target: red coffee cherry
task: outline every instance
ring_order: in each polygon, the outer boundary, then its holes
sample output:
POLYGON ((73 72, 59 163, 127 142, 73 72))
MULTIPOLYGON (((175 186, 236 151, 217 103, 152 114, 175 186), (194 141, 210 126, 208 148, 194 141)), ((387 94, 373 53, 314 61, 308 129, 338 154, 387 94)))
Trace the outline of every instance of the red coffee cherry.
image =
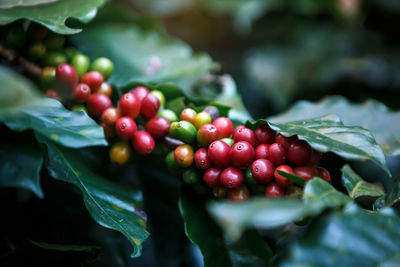
POLYGON ((251 129, 244 127, 242 127, 236 131, 233 136, 234 141, 237 142, 241 141, 245 141, 249 143, 254 147, 256 147, 257 143, 256 139, 255 134, 251 129))
POLYGON ((236 127, 233 132, 233 137, 241 128, 245 128, 245 126, 244 125, 240 125, 236 127))
POLYGON ((303 166, 307 164, 310 160, 312 153, 312 149, 308 143, 306 141, 302 140, 296 140, 289 146, 288 153, 288 158, 291 163, 296 166, 303 166))
POLYGON ((254 180, 259 183, 264 184, 271 182, 274 177, 274 173, 275 169, 273 164, 268 160, 264 159, 257 159, 252 163, 251 168, 251 173, 254 180))
POLYGON ((251 164, 251 163, 254 159, 255 155, 254 149, 251 144, 245 141, 241 141, 236 143, 232 146, 232 147, 230 151, 230 161, 232 165, 238 168, 244 168, 251 164))
POLYGON ((181 112, 180 116, 180 120, 187 121, 193 124, 194 126, 194 121, 197 114, 198 113, 194 110, 190 108, 186 108, 181 112))
POLYGON ((280 187, 276 184, 274 183, 270 183, 266 188, 265 196, 272 198, 285 196, 284 195, 285 192, 284 189, 280 187))
POLYGON ((322 153, 318 151, 313 149, 312 152, 312 154, 310 160, 307 165, 313 166, 317 165, 319 161, 320 161, 322 157, 322 153))
POLYGON ((331 177, 329 171, 326 169, 321 167, 317 167, 316 172, 317 170, 317 176, 321 178, 327 182, 329 183, 331 179, 331 177))
POLYGON ((256 159, 269 159, 269 145, 267 144, 261 144, 257 146, 255 150, 255 155, 256 159))
POLYGON ((225 117, 220 117, 215 120, 214 120, 212 124, 217 128, 220 134, 220 138, 226 138, 231 136, 233 132, 233 125, 230 119, 229 119, 225 117))
POLYGON ((194 158, 194 153, 192 147, 189 145, 185 144, 177 147, 174 151, 174 157, 177 164, 182 167, 188 167, 191 165, 192 165, 194 158))
POLYGON ((308 166, 301 166, 303 167, 298 167, 294 169, 294 173, 302 178, 307 181, 311 179, 316 176, 317 176, 317 172, 315 168, 316 167, 308 166))
POLYGON ((245 185, 242 185, 242 186, 236 189, 230 190, 228 192, 228 199, 233 202, 242 202, 248 200, 250 195, 249 191, 245 185))
POLYGON ((57 66, 56 71, 56 79, 60 86, 71 89, 75 88, 78 83, 78 75, 74 67, 66 63, 62 63, 57 66))
POLYGON ((92 71, 85 73, 81 78, 81 82, 86 84, 94 91, 98 89, 102 84, 104 81, 104 79, 101 73, 96 71, 92 71))
POLYGON ((122 117, 118 119, 115 124, 115 128, 118 135, 119 136, 123 139, 124 139, 128 140, 133 138, 137 131, 137 126, 135 122, 132 118, 128 117, 122 117))
POLYGON ((231 147, 224 142, 219 140, 217 140, 210 144, 210 145, 208 149, 208 157, 212 164, 219 168, 223 168, 229 165, 230 157, 230 153, 231 147))
POLYGON ((283 176, 278 173, 278 170, 293 174, 294 172, 292 168, 290 166, 286 165, 279 165, 275 170, 274 174, 275 180, 277 185, 283 188, 285 188, 293 184, 293 181, 289 180, 283 176))
POLYGON ((157 113, 160 106, 160 102, 158 98, 155 95, 151 94, 147 94, 147 95, 142 101, 140 111, 141 114, 148 119, 149 119, 155 116, 157 113))
POLYGON ((150 154, 154 151, 155 147, 155 143, 153 138, 150 134, 145 131, 139 131, 134 135, 133 142, 133 146, 136 152, 141 155, 148 155, 150 154))
POLYGON ((219 186, 220 182, 220 178, 221 170, 216 168, 210 168, 204 173, 203 178, 204 182, 210 187, 215 187, 219 186))
POLYGON ((278 134, 275 139, 275 142, 282 145, 282 146, 287 150, 291 144, 293 142, 297 140, 297 136, 286 137, 281 134, 278 134))
POLYGON ((268 124, 266 124, 259 126, 255 131, 255 135, 258 142, 258 143, 263 144, 272 144, 275 140, 275 135, 276 135, 275 131, 270 128, 268 124))
POLYGON ((121 119, 121 113, 119 109, 112 107, 110 107, 103 111, 102 116, 102 121, 106 124, 112 126, 114 126, 116 122, 120 117, 121 119))
POLYGON ((103 122, 99 124, 103 129, 104 135, 106 140, 109 142, 116 136, 116 131, 114 126, 109 126, 103 122))
POLYGON ((87 103, 87 105, 88 111, 90 115, 97 118, 101 116, 104 111, 108 108, 112 106, 112 105, 111 101, 109 97, 102 94, 92 94, 89 99, 87 103))
POLYGON ((119 101, 119 106, 122 115, 130 117, 134 120, 138 115, 140 111, 141 105, 141 104, 137 97, 132 93, 127 93, 123 95, 122 96, 119 101))
POLYGON ((208 157, 208 154, 207 149, 203 148, 201 148, 197 150, 194 157, 195 163, 198 169, 205 170, 210 168, 211 167, 211 163, 208 157))
POLYGON ((79 103, 83 103, 87 102, 91 95, 91 91, 88 85, 86 84, 81 83, 76 86, 75 87, 72 92, 72 96, 71 97, 74 102, 79 103))
POLYGON ((217 127, 212 124, 205 124, 200 127, 197 133, 197 142, 199 146, 206 147, 211 143, 219 138, 220 134, 218 129, 217 128, 217 127))
POLYGON ((109 97, 111 97, 112 93, 112 87, 109 83, 105 82, 103 82, 100 87, 95 90, 94 93, 96 93, 103 94, 109 97))
POLYGON ((224 169, 220 175, 220 182, 222 186, 228 189, 233 189, 238 188, 242 185, 243 181, 243 173, 238 169, 233 167, 229 167, 225 169, 224 169))
POLYGON ((285 164, 287 159, 287 152, 284 147, 280 144, 276 143, 274 143, 269 146, 269 159, 275 166, 285 164))
POLYGON ((132 90, 131 89, 131 93, 133 93, 139 101, 139 102, 143 102, 141 101, 148 95, 150 91, 145 87, 141 86, 137 87, 132 90))
POLYGON ((170 122, 167 119, 159 117, 154 117, 147 122, 145 127, 147 132, 148 132, 155 138, 162 138, 168 135, 169 133, 170 122))

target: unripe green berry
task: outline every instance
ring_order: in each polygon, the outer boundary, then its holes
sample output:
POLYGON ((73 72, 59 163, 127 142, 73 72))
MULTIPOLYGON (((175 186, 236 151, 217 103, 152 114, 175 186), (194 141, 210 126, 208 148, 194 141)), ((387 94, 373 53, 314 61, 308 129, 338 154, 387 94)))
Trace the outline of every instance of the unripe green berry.
POLYGON ((160 102, 160 106, 163 107, 165 103, 165 97, 163 93, 161 91, 157 90, 151 90, 153 91, 149 92, 158 98, 160 102))
POLYGON ((101 58, 97 58, 92 64, 90 68, 93 71, 97 71, 99 72, 103 75, 104 79, 105 80, 106 80, 110 77, 113 72, 114 68, 112 61, 107 58, 103 57, 99 57, 101 58))
POLYGON ((81 54, 81 52, 75 48, 71 47, 66 47, 63 51, 67 58, 69 62, 71 62, 73 57, 78 54, 81 54))
POLYGON ((52 32, 48 32, 47 36, 44 41, 44 45, 45 44, 47 49, 50 50, 61 50, 64 45, 65 41, 65 37, 62 35, 56 34, 52 32))
POLYGON ((31 44, 28 49, 28 54, 29 58, 35 61, 41 58, 45 55, 46 51, 46 47, 41 43, 40 42, 36 42, 32 44, 31 44))
POLYGON ((235 141, 231 138, 221 138, 223 139, 219 139, 229 145, 231 148, 233 146, 234 142, 235 141))
POLYGON ((52 66, 48 66, 48 67, 43 68, 41 73, 40 76, 40 80, 46 88, 47 87, 51 87, 55 81, 56 72, 56 68, 52 66))
POLYGON ((245 174, 245 183, 249 185, 254 185, 258 183, 254 180, 254 179, 251 172, 251 168, 247 168, 249 169, 246 169, 245 174))
POLYGON ((72 57, 71 64, 75 69, 79 77, 80 76, 81 76, 87 72, 89 68, 90 62, 90 60, 88 56, 81 54, 77 54, 72 57))
POLYGON ((164 118, 170 121, 170 122, 174 122, 178 121, 178 118, 175 112, 171 110, 167 109, 160 109, 157 114, 157 115, 155 116, 164 118))
POLYGON ((183 169, 179 166, 175 160, 174 153, 174 151, 172 151, 168 153, 165 159, 165 163, 166 163, 168 171, 173 175, 178 176, 180 176, 182 173, 183 169))
POLYGON ((169 133, 172 138, 175 138, 180 140, 186 143, 191 144, 195 142, 197 135, 197 131, 195 127, 189 122, 185 121, 178 121, 180 122, 175 122, 171 123, 169 130, 169 133))
POLYGON ((67 59, 65 55, 60 52, 54 51, 53 51, 45 54, 43 58, 43 65, 52 66, 56 67, 60 64, 68 62, 67 61, 67 59))
POLYGON ((196 170, 192 169, 187 169, 183 174, 183 181, 188 184, 192 184, 196 183, 200 181, 200 176, 196 170))
POLYGON ((211 122, 211 117, 208 113, 204 112, 201 112, 197 114, 194 119, 194 126, 198 129, 203 125, 212 123, 211 122))

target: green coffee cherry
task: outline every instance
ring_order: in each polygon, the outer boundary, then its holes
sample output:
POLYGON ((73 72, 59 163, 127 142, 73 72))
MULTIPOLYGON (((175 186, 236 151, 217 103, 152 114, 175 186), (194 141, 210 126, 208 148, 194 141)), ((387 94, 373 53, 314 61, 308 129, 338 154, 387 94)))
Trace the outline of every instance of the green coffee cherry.
POLYGON ((233 146, 234 142, 235 141, 231 138, 221 138, 223 139, 219 139, 229 145, 231 148, 233 146))
POLYGON ((80 54, 82 53, 78 50, 72 47, 68 47, 63 50, 65 51, 63 51, 67 58, 69 62, 71 62, 73 57, 78 54, 80 54))
POLYGON ((65 37, 62 35, 56 34, 52 32, 48 32, 47 36, 44 41, 44 43, 46 46, 48 50, 61 50, 64 45, 65 41, 65 37))
POLYGON ((41 58, 45 55, 46 51, 46 47, 41 43, 40 42, 36 42, 32 44, 31 44, 28 49, 28 54, 29 58, 35 61, 39 60, 41 58))
POLYGON ((175 122, 171 123, 169 130, 170 136, 174 138, 178 139, 188 144, 192 144, 195 142, 197 135, 197 131, 195 127, 190 122, 184 121, 178 121, 180 122, 175 122))
POLYGON ((187 169, 183 174, 183 181, 188 184, 192 184, 196 183, 200 181, 200 176, 196 170, 192 169, 187 169))
POLYGON ((161 91, 157 90, 152 90, 150 93, 158 98, 160 102, 160 106, 163 107, 165 103, 165 97, 163 93, 161 91))
POLYGON ((155 116, 164 118, 172 122, 178 121, 178 118, 175 112, 171 110, 167 109, 160 109, 157 114, 157 115, 155 116))
POLYGON ((87 72, 89 68, 90 62, 90 60, 88 56, 81 54, 77 54, 72 57, 71 64, 75 69, 78 75, 81 76, 87 72))
POLYGON ((60 64, 68 62, 67 61, 67 59, 65 55, 60 52, 55 51, 51 51, 53 52, 46 53, 44 57, 43 58, 43 65, 56 67, 60 64))
POLYGON ((56 68, 52 66, 48 66, 48 67, 43 68, 41 73, 40 76, 40 81, 43 83, 44 87, 52 87, 52 86, 55 82, 56 68))
POLYGON ((254 179, 251 172, 251 168, 247 168, 249 169, 246 169, 245 174, 245 183, 249 185, 254 185, 258 183, 254 180, 254 179))
POLYGON ((97 58, 92 64, 90 68, 93 71, 97 71, 99 72, 103 75, 104 79, 105 80, 106 80, 110 77, 113 72, 114 68, 112 61, 107 58, 103 57, 99 57, 101 58, 97 58))
POLYGON ((183 170, 176 162, 174 156, 174 151, 172 151, 168 153, 165 159, 165 160, 167 167, 168 170, 172 175, 179 176, 181 175, 183 170))
POLYGON ((194 119, 194 126, 198 129, 203 125, 212 123, 211 122, 211 118, 210 114, 209 114, 205 112, 201 112, 197 114, 194 119))
POLYGON ((16 48, 20 48, 24 46, 26 39, 26 35, 22 26, 20 23, 16 23, 8 29, 8 30, 5 37, 5 44, 7 47, 16 48))

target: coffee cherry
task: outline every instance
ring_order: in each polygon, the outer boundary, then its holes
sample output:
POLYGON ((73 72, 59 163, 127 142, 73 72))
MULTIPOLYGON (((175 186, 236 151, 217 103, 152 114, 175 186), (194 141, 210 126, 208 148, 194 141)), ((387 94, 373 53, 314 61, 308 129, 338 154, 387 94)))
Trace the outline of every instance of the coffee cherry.
POLYGON ((90 61, 89 57, 85 55, 81 54, 76 54, 72 57, 71 64, 75 69, 79 77, 80 76, 81 76, 87 72, 89 67, 90 61))
POLYGON ((279 165, 275 170, 274 174, 275 180, 277 185, 283 188, 285 188, 293 184, 293 181, 290 180, 279 174, 278 171, 279 170, 284 172, 293 174, 294 172, 292 168, 290 166, 286 165, 279 165))
POLYGON ((219 199, 223 198, 227 195, 227 191, 228 191, 226 188, 219 186, 213 188, 213 193, 214 197, 218 198, 219 199))
POLYGON ((297 136, 286 137, 281 134, 278 134, 275 139, 275 142, 282 145, 286 150, 288 150, 291 143, 297 140, 297 136))
POLYGON ((109 83, 105 82, 103 82, 100 87, 95 90, 94 93, 102 94, 107 96, 110 97, 111 97, 112 93, 112 87, 109 83))
POLYGON ((146 87, 140 86, 138 87, 137 87, 130 91, 130 92, 134 94, 141 103, 142 101, 147 95, 150 92, 146 87))
POLYGON ((116 108, 112 107, 110 107, 103 111, 102 116, 102 121, 106 124, 112 126, 114 126, 117 120, 122 117, 120 110, 116 108))
POLYGON ((72 59, 75 55, 80 54, 82 53, 78 50, 72 47, 66 47, 63 51, 64 55, 66 56, 69 61, 72 61, 72 59))
POLYGON ((179 166, 184 167, 188 167, 191 165, 192 165, 194 158, 194 153, 192 147, 189 145, 185 144, 177 147, 174 151, 174 156, 175 160, 179 166))
POLYGON ((321 167, 317 167, 317 176, 321 178, 327 182, 329 183, 331 179, 331 177, 329 171, 326 169, 321 167))
POLYGON ((236 127, 233 132, 233 134, 234 136, 236 132, 237 133, 241 128, 245 128, 245 126, 244 125, 240 125, 236 127))
POLYGON ((133 93, 128 92, 121 97, 119 101, 119 106, 122 115, 130 117, 134 119, 138 116, 141 106, 140 102, 133 93))
POLYGON ((55 80, 56 74, 56 68, 51 66, 50 66, 43 68, 41 73, 40 76, 40 81, 45 84, 48 85, 52 84, 55 80))
POLYGON ((229 165, 230 157, 230 153, 231 147, 225 143, 219 140, 215 140, 217 141, 212 142, 209 147, 208 150, 208 156, 212 164, 219 168, 223 168, 229 165))
POLYGON ((78 76, 74 68, 70 65, 66 63, 65 63, 58 65, 56 69, 56 79, 59 84, 63 87, 70 89, 71 89, 75 88, 78 83, 78 76))
POLYGON ((230 119, 229 119, 225 117, 219 117, 215 121, 214 120, 212 124, 216 126, 220 133, 220 138, 227 138, 231 136, 233 132, 233 125, 230 119))
POLYGON ((160 109, 156 115, 157 117, 161 117, 166 119, 172 122, 178 121, 178 118, 174 111, 167 109, 160 109))
POLYGON ((167 168, 169 172, 170 173, 176 176, 180 176, 182 174, 182 170, 183 170, 177 163, 175 160, 174 155, 174 151, 172 151, 168 153, 165 159, 165 161, 167 168))
POLYGON ((189 108, 185 108, 181 113, 180 116, 180 120, 183 121, 187 121, 193 124, 194 126, 194 122, 195 116, 198 114, 193 109, 189 108))
POLYGON ((161 91, 157 90, 152 90, 150 93, 158 98, 160 103, 160 106, 164 106, 165 104, 165 98, 164 94, 161 91))
POLYGON ((257 183, 254 178, 251 171, 251 167, 249 168, 247 168, 245 172, 245 183, 250 185, 254 185, 257 184, 257 183))
POLYGON ((275 141, 275 137, 276 135, 275 131, 270 128, 268 124, 264 124, 264 125, 259 126, 255 131, 256 138, 259 144, 271 144, 275 141))
POLYGON ((101 116, 104 111, 108 108, 112 106, 112 105, 111 101, 109 97, 101 94, 92 94, 89 99, 87 103, 87 105, 88 111, 90 115, 97 118, 101 116))
POLYGON ((233 202, 242 202, 248 200, 250 195, 249 191, 245 185, 242 185, 242 186, 236 189, 230 190, 228 192, 228 199, 233 202))
POLYGON ((261 144, 257 146, 255 150, 255 155, 256 159, 268 159, 269 157, 269 145, 265 144, 261 144))
POLYGON ((291 163, 296 166, 303 166, 307 164, 310 160, 312 153, 312 149, 308 143, 306 141, 302 140, 296 140, 289 146, 288 153, 288 158, 291 163))
POLYGON ((219 111, 217 107, 213 106, 206 106, 204 110, 202 111, 208 113, 210 115, 211 119, 212 122, 216 120, 219 116, 219 111))
POLYGON ((118 119, 115 124, 115 128, 118 135, 119 136, 123 139, 124 139, 128 140, 133 138, 137 131, 137 126, 135 122, 132 118, 128 117, 122 117, 118 119))
POLYGON ((96 71, 91 71, 82 75, 81 80, 82 83, 85 83, 94 91, 98 89, 104 81, 104 79, 101 73, 96 71))
POLYGON ((39 42, 34 42, 36 43, 31 44, 28 49, 28 54, 29 58, 35 61, 38 60, 44 56, 46 52, 46 48, 43 44, 39 42))
POLYGON ((302 178, 307 181, 317 176, 317 173, 315 168, 310 166, 301 166, 303 167, 298 167, 294 169, 294 173, 302 178))
POLYGON ((110 159, 113 162, 121 165, 125 164, 128 160, 130 156, 131 152, 131 149, 129 144, 125 142, 117 142, 119 143, 115 143, 111 148, 109 153, 110 159))
POLYGON ((221 138, 223 139, 219 139, 229 145, 231 148, 233 146, 235 142, 234 141, 232 138, 221 138))
POLYGON ((143 100, 141 104, 140 112, 142 115, 148 119, 152 118, 153 117, 157 114, 158 111, 160 106, 160 102, 158 98, 152 94, 147 94, 147 95, 143 100))
POLYGON ((205 170, 210 168, 211 167, 211 163, 208 157, 208 154, 207 149, 203 148, 201 148, 197 150, 194 156, 195 163, 198 169, 199 168, 201 170, 205 170))
POLYGON ((63 53, 55 51, 51 51, 46 53, 41 60, 42 64, 48 66, 52 66, 56 67, 61 64, 66 64, 67 60, 67 58, 63 53))
POLYGON ((182 121, 178 122, 174 122, 170 124, 169 133, 172 138, 175 138, 189 144, 193 144, 195 142, 197 135, 197 131, 195 127, 189 122, 185 121, 182 121))
POLYGON ((106 140, 109 142, 116 136, 116 133, 115 126, 111 126, 107 125, 103 122, 99 125, 103 128, 103 132, 106 140))
POLYGON ((169 133, 170 122, 167 119, 158 117, 154 117, 147 122, 145 127, 147 132, 148 132, 155 138, 162 138, 168 135, 169 133))
POLYGON ((269 159, 275 166, 285 164, 287 159, 287 152, 284 147, 280 144, 276 143, 274 143, 269 146, 269 159))
POLYGON ((255 134, 251 129, 244 127, 242 127, 236 131, 233 136, 234 141, 237 142, 241 141, 245 141, 249 143, 254 147, 256 147, 257 143, 256 139, 255 134))
POLYGON ((66 39, 63 35, 60 35, 50 31, 49 30, 46 37, 43 41, 46 46, 48 50, 61 50, 63 47, 65 43, 66 39))
POLYGON ((310 159, 310 161, 306 164, 312 166, 313 166, 317 165, 319 161, 320 161, 322 157, 322 153, 318 151, 313 149, 312 152, 310 159))
POLYGON ((274 183, 270 183, 266 188, 265 195, 270 198, 280 197, 284 196, 285 190, 276 184, 274 183))
POLYGON ((106 80, 110 77, 113 72, 114 68, 112 61, 107 58, 103 57, 99 57, 101 58, 98 58, 92 63, 91 68, 92 71, 96 71, 100 73, 101 73, 105 80, 106 80))
POLYGON ((220 182, 222 186, 228 189, 234 189, 238 188, 242 185, 243 181, 243 173, 238 169, 233 167, 229 167, 225 169, 224 169, 220 175, 220 182))
POLYGON ((198 129, 202 126, 206 124, 210 124, 211 122, 211 118, 209 114, 205 112, 201 112, 197 114, 194 119, 194 126, 198 129))
POLYGON ((88 85, 82 83, 80 84, 79 84, 73 89, 71 97, 72 100, 77 103, 84 103, 88 101, 91 95, 91 91, 88 85))
POLYGON ((150 134, 145 131, 137 131, 133 139, 133 145, 136 152, 141 155, 149 155, 153 152, 155 148, 155 144, 154 140, 150 134))
POLYGON ((271 182, 274 177, 274 173, 275 169, 273 164, 268 160, 264 159, 257 159, 252 163, 251 168, 251 174, 255 181, 262 184, 266 184, 270 182, 271 182))
POLYGON ((184 182, 188 184, 194 184, 200 181, 200 177, 196 170, 192 169, 189 169, 185 171, 184 172, 182 176, 184 182))
POLYGON ((208 145, 219 138, 219 132, 217 128, 214 125, 210 124, 206 124, 201 126, 197 133, 197 141, 198 145, 204 147, 208 147, 208 145))
POLYGON ((55 99, 60 101, 61 100, 60 95, 57 90, 53 89, 48 89, 47 91, 46 89, 45 95, 46 97, 55 99))
POLYGON ((251 145, 251 144, 245 141, 241 141, 236 143, 232 146, 232 147, 230 151, 230 161, 232 165, 238 168, 244 168, 248 166, 254 160, 255 154, 254 149, 251 145))
POLYGON ((204 173, 203 178, 204 182, 210 187, 215 187, 219 186, 220 182, 220 178, 221 170, 216 168, 210 168, 204 173))

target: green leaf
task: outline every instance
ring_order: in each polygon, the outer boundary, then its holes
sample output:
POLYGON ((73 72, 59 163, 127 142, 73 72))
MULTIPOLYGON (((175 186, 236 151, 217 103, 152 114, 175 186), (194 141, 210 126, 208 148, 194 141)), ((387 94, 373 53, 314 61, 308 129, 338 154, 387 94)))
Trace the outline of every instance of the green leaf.
POLYGON ((146 217, 141 208, 141 192, 117 185, 103 178, 93 170, 88 168, 84 159, 79 156, 78 151, 62 147, 52 142, 41 135, 37 135, 38 140, 47 146, 48 155, 46 161, 46 166, 52 177, 59 180, 73 184, 80 189, 83 195, 85 205, 93 219, 98 223, 103 226, 120 232, 126 236, 135 249, 131 257, 136 257, 141 256, 142 244, 147 238, 149 234, 146 230, 146 217))
POLYGON ((352 170, 350 166, 346 164, 341 170, 342 172, 342 182, 348 193, 350 197, 354 199, 363 198, 367 197, 368 198, 372 198, 373 200, 385 194, 382 189, 372 184, 365 181, 357 174, 352 170))
POLYGON ((107 145, 102 128, 95 123, 87 114, 82 111, 69 111, 57 100, 41 97, 34 87, 29 81, 5 68, 0 67, 0 80, 2 81, 0 93, 0 122, 4 123, 10 128, 15 131, 22 131, 31 129, 44 135, 52 140, 65 146, 77 148, 81 147, 101 145, 107 145))
MULTIPOLYGON (((390 172, 386 165, 384 154, 376 142, 371 132, 361 127, 353 126, 345 126, 336 115, 332 114, 311 119, 294 121, 282 123, 276 123, 268 122, 271 128, 279 132, 285 136, 291 136, 296 135, 305 140, 315 149, 322 152, 332 152, 347 159, 356 160, 371 160, 381 167, 391 176, 390 172)), ((267 123, 267 120, 259 120, 255 122, 247 122, 246 125, 254 129, 259 125, 267 123)))
POLYGON ((375 100, 371 99, 359 104, 353 103, 341 96, 329 96, 316 103, 308 101, 300 101, 287 111, 279 115, 267 119, 273 123, 282 123, 313 118, 317 116, 322 116, 326 114, 335 114, 339 116, 345 125, 352 126, 361 126, 371 131, 384 152, 390 154, 400 155, 400 141, 398 137, 400 134, 400 123, 392 123, 400 120, 400 112, 395 112, 390 110, 382 103, 375 100))
POLYGON ((5 144, 2 142, 0 149, 0 186, 5 187, 22 187, 30 190, 40 198, 44 197, 40 182, 40 173, 43 162, 43 157, 38 147, 37 147, 32 144, 21 143, 5 144))
POLYGON ((384 207, 389 206, 394 206, 398 203, 400 202, 400 178, 398 177, 396 178, 395 178, 391 186, 390 186, 387 194, 382 196, 377 199, 376 200, 374 204, 374 210, 378 210, 384 207))
POLYGON ((79 245, 59 244, 54 244, 43 242, 39 242, 31 240, 30 241, 31 243, 41 248, 50 250, 63 251, 68 251, 87 252, 93 254, 97 254, 101 247, 97 246, 79 245))
POLYGON ((301 177, 294 174, 293 174, 283 171, 277 169, 278 174, 279 174, 288 179, 292 181, 298 185, 303 186, 304 186, 306 181, 302 178, 301 177))
POLYGON ((80 32, 82 29, 75 29, 68 27, 65 23, 68 18, 72 18, 77 19, 83 22, 87 22, 95 16, 97 12, 97 8, 103 5, 107 0, 87 0, 83 1, 79 0, 70 0, 66 1, 58 0, 27 0, 15 2, 7 0, 0 3, 0 25, 4 25, 20 19, 28 19, 41 24, 53 31, 62 34, 71 34, 80 32))
POLYGON ((207 207, 212 216, 220 225, 226 233, 228 238, 232 240, 237 240, 245 229, 254 227, 259 228, 269 228, 284 225, 298 220, 308 216, 314 216, 319 214, 326 208, 341 206, 352 200, 345 195, 337 191, 328 183, 319 178, 315 178, 307 182, 304 190, 303 201, 285 198, 278 199, 264 198, 253 198, 248 201, 241 203, 234 203, 226 201, 211 202, 207 207))
POLYGON ((348 206, 344 212, 336 212, 322 218, 310 225, 300 238, 298 238, 286 248, 287 254, 279 264, 281 266, 376 266, 380 263, 392 260, 396 255, 400 249, 400 233, 398 230, 400 226, 400 219, 393 210, 389 209, 378 212, 370 212, 362 209, 353 204, 348 206))
POLYGON ((185 228, 185 233, 192 243, 198 245, 204 258, 204 265, 209 267, 214 266, 267 266, 272 255, 271 250, 255 230, 245 232, 240 239, 234 242, 225 241, 222 231, 209 215, 205 209, 204 202, 197 198, 192 196, 189 192, 182 192, 179 204, 180 211, 184 220, 185 228))

